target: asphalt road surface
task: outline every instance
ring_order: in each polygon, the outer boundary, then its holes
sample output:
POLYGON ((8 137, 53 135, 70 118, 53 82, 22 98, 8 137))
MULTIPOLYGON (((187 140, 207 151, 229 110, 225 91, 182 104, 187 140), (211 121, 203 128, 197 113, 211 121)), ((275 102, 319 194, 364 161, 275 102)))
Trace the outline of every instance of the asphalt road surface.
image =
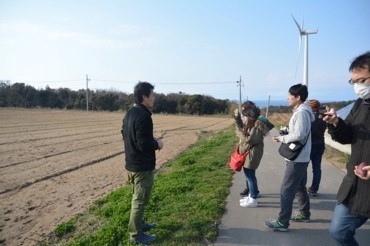
MULTIPOLYGON (((261 196, 258 200, 259 206, 256 208, 244 208, 239 206, 240 193, 245 187, 245 180, 243 172, 234 173, 234 179, 227 201, 226 211, 219 227, 219 235, 215 244, 220 246, 235 245, 290 245, 294 246, 317 245, 324 245, 326 246, 335 245, 335 242, 331 239, 328 231, 334 207, 336 203, 336 194, 345 172, 324 160, 322 163, 322 177, 318 196, 314 197, 310 197, 311 209, 311 221, 308 223, 290 222, 289 232, 275 232, 264 226, 264 220, 277 218, 280 208, 280 187, 285 168, 285 161, 278 153, 279 143, 271 141, 271 136, 278 133, 274 129, 265 139, 265 148, 264 155, 259 168, 257 170, 256 175, 261 196)), ((370 245, 370 220, 357 230, 356 239, 360 245, 370 245)), ((312 171, 311 164, 309 164, 307 186, 310 186, 312 179, 312 171)), ((297 209, 297 200, 294 201, 293 214, 297 209)))

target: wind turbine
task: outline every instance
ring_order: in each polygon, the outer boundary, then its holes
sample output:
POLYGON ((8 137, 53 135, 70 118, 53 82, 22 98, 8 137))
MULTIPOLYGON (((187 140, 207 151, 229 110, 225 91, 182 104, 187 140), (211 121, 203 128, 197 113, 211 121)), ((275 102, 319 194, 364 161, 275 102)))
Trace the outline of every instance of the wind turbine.
POLYGON ((296 20, 292 14, 292 17, 298 28, 300 37, 299 48, 299 52, 300 50, 301 43, 302 39, 302 36, 304 36, 305 47, 304 56, 304 61, 303 80, 303 84, 307 86, 308 88, 308 35, 315 34, 317 34, 318 30, 303 30, 303 26, 304 20, 302 20, 302 22, 301 27, 296 20))

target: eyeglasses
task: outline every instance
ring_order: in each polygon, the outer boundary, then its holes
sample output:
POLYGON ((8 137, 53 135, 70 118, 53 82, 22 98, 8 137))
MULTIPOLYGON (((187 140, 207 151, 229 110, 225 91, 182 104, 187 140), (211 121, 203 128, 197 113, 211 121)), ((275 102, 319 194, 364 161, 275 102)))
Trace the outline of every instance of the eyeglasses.
POLYGON ((361 84, 365 83, 366 81, 366 80, 370 79, 370 77, 366 77, 368 78, 360 78, 354 81, 354 80, 351 79, 347 82, 352 85, 356 83, 361 84))

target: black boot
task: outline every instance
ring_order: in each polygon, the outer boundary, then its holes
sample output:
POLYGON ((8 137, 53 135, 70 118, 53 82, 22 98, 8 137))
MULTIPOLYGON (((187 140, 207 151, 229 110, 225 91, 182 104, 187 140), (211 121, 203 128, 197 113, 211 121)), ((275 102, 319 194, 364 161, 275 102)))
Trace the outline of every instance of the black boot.
POLYGON ((240 195, 243 196, 247 196, 249 193, 249 189, 245 188, 247 189, 243 189, 245 190, 241 192, 240 195))

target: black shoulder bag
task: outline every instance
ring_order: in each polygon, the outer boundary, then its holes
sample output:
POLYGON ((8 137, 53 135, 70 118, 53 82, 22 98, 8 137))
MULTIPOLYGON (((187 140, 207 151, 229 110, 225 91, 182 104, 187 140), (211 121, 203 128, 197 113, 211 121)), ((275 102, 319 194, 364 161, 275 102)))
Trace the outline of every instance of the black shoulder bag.
POLYGON ((300 143, 299 141, 288 143, 281 143, 281 144, 278 150, 279 154, 285 158, 289 160, 295 160, 298 156, 303 148, 305 146, 309 136, 310 136, 310 132, 309 132, 304 143, 305 144, 300 143))

